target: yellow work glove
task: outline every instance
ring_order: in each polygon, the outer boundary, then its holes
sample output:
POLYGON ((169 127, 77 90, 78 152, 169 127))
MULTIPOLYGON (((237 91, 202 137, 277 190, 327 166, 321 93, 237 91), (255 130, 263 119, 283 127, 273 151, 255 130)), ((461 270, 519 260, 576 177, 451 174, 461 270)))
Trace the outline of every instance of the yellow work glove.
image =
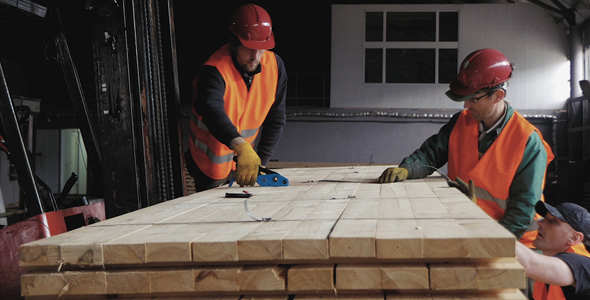
POLYGON ((256 182, 257 176, 259 172, 259 168, 261 164, 261 160, 250 144, 247 142, 243 142, 235 147, 234 150, 237 155, 237 168, 235 176, 236 177, 236 181, 241 187, 246 186, 254 186, 256 182))
POLYGON ((477 204, 477 199, 473 180, 470 179, 468 184, 460 178, 456 177, 455 181, 448 180, 447 182, 450 187, 454 187, 456 188, 467 196, 473 203, 477 204))
POLYGON ((404 168, 398 167, 390 167, 383 171, 378 180, 379 183, 387 183, 394 182, 403 181, 407 178, 408 174, 408 170, 404 168))

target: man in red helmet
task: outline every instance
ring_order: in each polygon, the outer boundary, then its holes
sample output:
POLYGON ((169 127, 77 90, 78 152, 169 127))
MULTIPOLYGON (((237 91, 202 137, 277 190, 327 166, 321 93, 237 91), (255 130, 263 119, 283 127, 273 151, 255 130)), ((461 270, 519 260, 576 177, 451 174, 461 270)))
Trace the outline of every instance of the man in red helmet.
POLYGON ((269 49, 274 48, 275 43, 270 15, 261 7, 253 4, 247 4, 237 8, 232 14, 229 25, 230 41, 214 53, 203 65, 193 83, 193 94, 192 117, 190 123, 189 149, 185 154, 185 161, 189 172, 195 180, 197 192, 212 188, 228 182, 230 174, 236 167, 233 156, 237 156, 236 182, 241 186, 254 186, 260 167, 267 164, 280 138, 285 120, 285 107, 287 83, 287 76, 284 64, 280 57, 269 49), (255 141, 260 134, 260 139, 254 151, 255 141))
POLYGON ((537 233, 535 219, 541 217, 535 214, 534 206, 537 201, 543 199, 542 194, 547 164, 554 158, 552 152, 539 131, 523 117, 513 109, 505 98, 508 81, 512 74, 513 66, 501 52, 493 49, 481 49, 469 54, 462 63, 457 77, 452 81, 446 95, 454 101, 464 102, 464 110, 454 115, 447 124, 442 127, 439 132, 426 140, 418 150, 402 160, 398 167, 387 168, 379 178, 379 182, 385 183, 425 177, 448 162, 449 184, 458 185, 489 215, 496 220, 518 238, 524 244, 531 248, 537 233))

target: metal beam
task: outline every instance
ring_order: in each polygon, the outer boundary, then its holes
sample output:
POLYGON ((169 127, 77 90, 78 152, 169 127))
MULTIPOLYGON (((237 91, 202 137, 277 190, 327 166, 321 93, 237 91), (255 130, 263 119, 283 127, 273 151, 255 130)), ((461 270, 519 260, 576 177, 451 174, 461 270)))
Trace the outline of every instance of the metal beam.
POLYGON ((110 218, 145 207, 142 201, 146 182, 140 175, 145 167, 141 158, 144 152, 134 133, 142 131, 138 124, 144 117, 134 108, 140 104, 135 98, 132 79, 134 62, 129 57, 135 55, 135 47, 128 47, 128 40, 134 38, 134 22, 126 23, 126 4, 105 0, 89 0, 87 4, 94 61, 97 118, 97 127, 99 134, 100 148, 105 158, 102 164, 103 192, 105 205, 106 217, 110 218))
POLYGON ((559 1, 555 0, 551 0, 554 4, 558 6, 559 8, 554 7, 543 2, 544 1, 536 0, 529 0, 529 3, 530 2, 552 12, 564 17, 570 26, 576 26, 575 15, 572 9, 569 9, 562 5, 559 1))
POLYGON ((15 7, 24 11, 38 16, 43 18, 45 17, 47 12, 47 8, 43 6, 27 0, 0 0, 0 3, 4 3, 11 6, 15 7))
POLYGON ((567 20, 569 25, 572 26, 576 26, 577 24, 575 17, 574 11, 572 8, 568 8, 566 7, 557 0, 551 0, 563 13, 563 15, 566 19, 567 20))
POLYGON ((86 150, 89 158, 89 164, 93 174, 101 174, 101 153, 98 147, 98 140, 92 125, 81 84, 75 64, 70 53, 68 44, 64 32, 59 10, 50 10, 51 33, 55 43, 57 52, 57 59, 63 73, 64 77, 71 99, 75 111, 78 118, 78 124, 80 128, 85 145, 86 150))
POLYGON ((182 196, 184 191, 179 95, 174 34, 172 4, 170 0, 127 0, 116 3, 106 0, 93 0, 88 3, 92 27, 91 31, 97 88, 98 122, 101 150, 110 159, 104 159, 103 166, 106 211, 108 218, 182 196))
POLYGON ((557 8, 549 5, 541 1, 537 0, 528 0, 532 3, 545 9, 555 13, 563 16, 563 12, 557 8))

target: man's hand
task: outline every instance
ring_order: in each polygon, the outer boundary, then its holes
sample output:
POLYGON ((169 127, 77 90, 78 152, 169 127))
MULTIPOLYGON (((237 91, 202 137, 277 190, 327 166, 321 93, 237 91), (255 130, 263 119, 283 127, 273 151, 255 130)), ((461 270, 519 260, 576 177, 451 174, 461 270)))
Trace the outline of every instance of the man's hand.
POLYGON ((383 172, 378 179, 379 184, 380 183, 389 183, 394 182, 403 181, 407 178, 408 174, 408 170, 404 168, 398 167, 390 167, 383 171, 383 172))
POLYGON ((468 184, 460 178, 456 177, 455 181, 448 180, 447 182, 449 186, 450 187, 454 187, 456 188, 467 196, 473 203, 477 204, 477 200, 475 192, 474 182, 470 179, 468 184))
POLYGON ((248 142, 243 142, 235 147, 234 150, 237 155, 237 168, 235 176, 236 177, 236 181, 241 187, 245 186, 254 186, 256 182, 257 177, 261 163, 261 160, 252 147, 248 142))

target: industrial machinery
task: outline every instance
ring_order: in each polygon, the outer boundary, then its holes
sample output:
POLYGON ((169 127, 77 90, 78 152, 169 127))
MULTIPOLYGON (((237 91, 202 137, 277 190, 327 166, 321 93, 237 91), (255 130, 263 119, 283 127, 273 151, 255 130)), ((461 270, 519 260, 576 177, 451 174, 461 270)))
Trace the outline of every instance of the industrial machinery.
MULTIPOLYGON (((1 122, 0 131, 0 148, 8 157, 15 170, 15 176, 18 181, 21 193, 21 205, 16 209, 0 209, 0 217, 8 220, 5 225, 0 226, 0 274, 0 299, 16 299, 20 294, 20 276, 24 270, 18 266, 18 247, 23 244, 58 234, 105 219, 104 201, 100 200, 89 203, 84 196, 77 202, 66 203, 66 196, 76 181, 78 176, 73 172, 57 198, 46 183, 40 178, 35 175, 30 162, 30 153, 25 146, 21 126, 9 92, 1 62, 0 65, 0 118, 1 122)), ((25 121, 29 118, 19 118, 25 121)), ((0 205, 4 206, 3 201, 0 205)))
MULTIPOLYGON (((65 198, 79 177, 73 172, 57 197, 48 185, 36 175, 31 163, 33 155, 30 145, 32 140, 31 107, 26 105, 15 106, 15 102, 11 95, 2 64, 0 61, 0 155, 6 155, 10 164, 10 176, 17 181, 20 194, 17 207, 5 208, 4 201, 0 201, 0 220, 4 220, 0 226, 0 299, 18 299, 20 295, 20 276, 25 270, 19 266, 18 247, 23 244, 52 236, 106 219, 103 199, 88 200, 82 196, 74 200, 65 198)), ((81 129, 86 132, 92 132, 83 96, 75 68, 60 25, 59 14, 52 16, 54 40, 58 49, 58 55, 71 95, 79 114, 85 122, 81 122, 81 129)), ((100 157, 93 149, 97 149, 94 142, 88 142, 91 155, 100 157)), ((39 13, 40 5, 30 5, 31 12, 39 13)), ((93 160, 98 162, 98 167, 101 160, 93 160)))

